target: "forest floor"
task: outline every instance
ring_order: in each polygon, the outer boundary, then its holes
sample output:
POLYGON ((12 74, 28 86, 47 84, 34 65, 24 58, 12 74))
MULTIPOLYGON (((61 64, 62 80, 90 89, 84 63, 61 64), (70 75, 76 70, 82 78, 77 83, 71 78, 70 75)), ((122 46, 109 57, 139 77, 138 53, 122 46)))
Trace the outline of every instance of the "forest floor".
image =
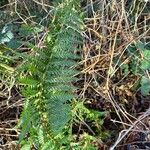
MULTIPOLYGON (((147 62, 143 61, 145 55, 144 51, 150 51, 150 1, 134 0, 116 0, 109 2, 106 0, 84 0, 81 4, 81 9, 84 14, 84 23, 85 27, 82 33, 84 40, 81 53, 80 51, 81 59, 78 63, 78 68, 81 72, 78 76, 77 74, 78 80, 74 85, 80 89, 77 92, 79 98, 83 100, 84 106, 90 110, 93 110, 99 112, 106 112, 105 116, 101 118, 102 124, 100 128, 101 136, 95 143, 100 150, 114 149, 119 150, 127 150, 150 149, 150 76, 149 72, 150 68, 150 52, 149 54, 147 62)), ((15 84, 15 79, 13 78, 7 78, 8 83, 4 80, 0 79, 0 149, 17 149, 16 142, 20 131, 14 127, 17 125, 23 105, 23 98, 18 88, 15 84)), ((22 24, 26 23, 35 24, 37 18, 37 22, 42 19, 48 20, 49 14, 48 10, 52 4, 37 2, 33 0, 32 2, 34 5, 25 1, 6 3, 6 1, 0 3, 0 29, 3 29, 4 25, 11 23, 15 27, 19 28, 22 24), (29 11, 31 7, 41 9, 47 13, 44 18, 41 16, 38 17, 29 15, 29 11), (19 12, 14 9, 15 7, 19 7, 19 12)), ((86 124, 79 123, 73 126, 73 132, 78 135, 84 132, 92 136, 98 137, 99 131, 97 131, 96 123, 86 120, 86 124)), ((29 50, 24 45, 19 45, 18 50, 25 51, 29 50)), ((40 45, 40 35, 37 35, 35 43, 40 45)), ((25 41, 33 37, 21 37, 25 41)), ((13 29, 16 35, 15 36, 19 39, 20 35, 13 29)), ((17 46, 17 43, 11 43, 10 47, 17 46)), ((35 9, 32 13, 37 13, 35 9)))

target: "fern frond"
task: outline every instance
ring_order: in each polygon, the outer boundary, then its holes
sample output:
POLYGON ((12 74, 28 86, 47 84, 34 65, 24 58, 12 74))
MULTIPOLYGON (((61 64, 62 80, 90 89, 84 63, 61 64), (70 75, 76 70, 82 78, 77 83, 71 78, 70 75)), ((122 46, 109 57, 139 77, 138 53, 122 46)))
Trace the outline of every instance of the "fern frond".
MULTIPOLYGON (((21 119, 22 137, 28 132, 30 137, 34 142, 35 138, 34 136, 33 138, 31 132, 33 127, 37 129, 36 134, 38 138, 38 134, 44 134, 48 138, 50 134, 52 137, 61 133, 71 118, 71 110, 70 101, 77 96, 73 92, 77 89, 71 84, 78 79, 74 77, 78 72, 73 66, 76 66, 76 61, 81 58, 75 52, 79 50, 78 47, 82 42, 80 33, 80 27, 81 23, 80 18, 78 13, 75 9, 77 5, 76 1, 70 1, 70 2, 66 0, 62 5, 58 5, 56 9, 55 17, 56 19, 51 23, 50 28, 53 31, 50 31, 47 38, 49 39, 44 42, 47 44, 47 48, 41 50, 37 49, 27 58, 23 66, 24 69, 20 75, 19 82, 24 86, 22 91, 24 96, 28 101, 28 105, 24 109, 21 119), (37 116, 37 121, 34 121, 37 116), (43 133, 41 132, 46 131, 43 133)), ((40 145, 42 144, 44 139, 41 135, 40 145)), ((45 143, 49 145, 49 141, 45 143)))

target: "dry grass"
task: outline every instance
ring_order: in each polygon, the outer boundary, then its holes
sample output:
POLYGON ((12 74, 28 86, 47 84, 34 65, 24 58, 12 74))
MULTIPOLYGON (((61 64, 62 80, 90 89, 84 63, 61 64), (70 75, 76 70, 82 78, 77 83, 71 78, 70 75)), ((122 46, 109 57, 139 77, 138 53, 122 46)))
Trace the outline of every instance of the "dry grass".
MULTIPOLYGON (((106 103, 105 107, 99 109, 104 109, 110 112, 114 112, 118 115, 118 120, 112 120, 116 124, 120 124, 122 129, 119 136, 117 140, 110 150, 112 150, 120 144, 124 140, 131 130, 139 121, 136 107, 136 101, 138 104, 138 99, 136 93, 133 93, 131 89, 140 77, 129 74, 127 77, 122 74, 120 69, 122 65, 127 64, 132 60, 132 56, 127 58, 126 53, 128 46, 141 40, 148 44, 150 37, 150 31, 149 27, 150 19, 149 13, 142 12, 146 7, 150 8, 150 3, 134 0, 130 1, 122 0, 115 0, 111 2, 104 0, 94 1, 90 0, 88 4, 87 13, 91 8, 91 12, 89 17, 85 18, 85 23, 86 29, 85 33, 87 38, 86 38, 83 49, 83 62, 84 66, 82 71, 84 80, 83 83, 83 89, 81 92, 82 98, 86 99, 85 103, 89 101, 91 102, 96 100, 97 102, 106 103), (94 11, 94 6, 97 7, 97 11, 94 11), (125 106, 130 104, 131 110, 130 108, 125 106), (131 17, 133 18, 131 23, 131 17)), ((149 104, 145 110, 147 115, 143 114, 142 117, 146 117, 150 115, 146 110, 147 108, 149 113, 149 104)), ((149 99, 150 97, 146 97, 149 99)))

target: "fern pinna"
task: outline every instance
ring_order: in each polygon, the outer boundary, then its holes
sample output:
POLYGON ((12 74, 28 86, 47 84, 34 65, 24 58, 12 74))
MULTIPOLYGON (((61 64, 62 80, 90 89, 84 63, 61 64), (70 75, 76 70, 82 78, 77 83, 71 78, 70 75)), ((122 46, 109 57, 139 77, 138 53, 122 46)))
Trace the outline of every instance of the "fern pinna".
POLYGON ((70 100, 75 99, 74 90, 75 89, 71 83, 77 79, 74 76, 77 72, 72 66, 76 65, 76 61, 78 58, 76 52, 78 48, 81 43, 81 38, 80 34, 81 22, 80 17, 76 9, 78 5, 77 1, 70 0, 62 3, 57 6, 54 13, 54 18, 49 27, 49 32, 45 41, 47 48, 41 49, 34 48, 34 55, 30 55, 27 59, 22 68, 24 68, 24 72, 20 74, 20 78, 19 80, 22 85, 22 89, 25 99, 25 103, 20 122, 21 131, 20 138, 21 142, 27 136, 30 145, 34 143, 37 147, 42 144, 46 142, 46 138, 50 137, 54 137, 63 131, 66 125, 71 119, 71 111, 70 100))

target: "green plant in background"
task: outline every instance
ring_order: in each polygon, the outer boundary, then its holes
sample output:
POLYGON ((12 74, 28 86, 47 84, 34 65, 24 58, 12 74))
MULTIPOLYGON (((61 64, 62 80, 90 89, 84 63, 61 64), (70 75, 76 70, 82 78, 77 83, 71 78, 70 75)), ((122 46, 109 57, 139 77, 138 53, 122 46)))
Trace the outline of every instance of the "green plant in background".
POLYGON ((140 67, 142 69, 143 73, 141 73, 141 80, 140 85, 141 83, 141 89, 140 87, 142 95, 145 96, 150 94, 150 77, 147 76, 147 72, 150 71, 150 49, 145 48, 145 47, 144 43, 139 42, 138 44, 137 42, 137 47, 140 51, 141 56, 140 67))
POLYGON ((74 105, 73 103, 74 108, 72 109, 73 113, 73 118, 75 123, 80 123, 80 122, 87 127, 91 135, 97 135, 101 138, 105 138, 109 135, 104 131, 102 131, 102 127, 105 116, 108 114, 106 111, 102 112, 86 108, 84 105, 84 102, 74 101, 74 105), (91 122, 91 127, 89 127, 86 123, 86 121, 91 122), (93 127, 94 129, 94 131, 90 128, 93 127))
MULTIPOLYGON (((8 99, 9 97, 10 99, 10 92, 13 86, 15 85, 17 72, 16 69, 19 63, 19 59, 20 59, 22 54, 17 52, 17 51, 13 49, 17 49, 21 44, 15 37, 13 32, 15 31, 14 29, 16 26, 12 24, 5 24, 1 30, 0 33, 0 78, 1 84, 0 86, 3 87, 4 85, 5 89, 8 89, 9 93, 8 99)), ((1 95, 4 95, 3 91, 2 93, 1 91, 1 95)))
POLYGON ((13 62, 13 58, 10 56, 11 50, 12 49, 7 48, 5 45, 1 44, 0 45, 0 72, 2 73, 6 72, 4 73, 10 73, 10 74, 14 72, 14 71, 13 67, 10 67, 11 62, 13 62))
MULTIPOLYGON (((0 33, 0 43, 5 45, 5 47, 7 47, 11 49, 15 49, 14 50, 20 47, 21 45, 22 44, 20 39, 19 38, 21 37, 16 38, 15 35, 15 33, 19 31, 19 28, 16 26, 18 25, 16 25, 12 23, 13 24, 5 24, 2 29, 0 33)), ((15 54, 15 51, 14 52, 15 54)))
POLYGON ((98 127, 100 127, 99 130, 101 133, 101 129, 100 129, 103 123, 103 119, 107 113, 108 112, 100 112, 95 110, 91 110, 85 107, 83 102, 81 102, 75 101, 74 103, 74 107, 72 111, 73 111, 73 117, 76 123, 77 120, 77 122, 80 121, 82 122, 83 121, 89 120, 94 122, 94 124, 98 127))
POLYGON ((132 73, 135 75, 136 75, 141 77, 140 83, 139 81, 140 85, 140 89, 143 96, 145 96, 149 94, 150 90, 150 81, 149 77, 148 77, 146 72, 149 71, 150 71, 150 51, 148 47, 147 49, 145 44, 141 42, 136 42, 138 43, 129 46, 128 49, 128 57, 132 56, 133 59, 130 61, 129 65, 126 64, 128 68, 130 68, 132 73))
POLYGON ((15 65, 14 65, 16 61, 16 56, 14 56, 13 51, 13 50, 7 47, 3 44, 0 44, 0 98, 8 98, 9 100, 11 94, 11 90, 15 83, 15 75, 14 77, 15 69, 15 65), (4 92, 4 89, 7 89, 8 92, 8 94, 6 94, 7 92, 4 92))
POLYGON ((140 84, 141 84, 141 92, 143 96, 145 96, 149 95, 150 89, 150 78, 146 77, 147 76, 142 76, 140 84))
POLYGON ((94 142, 98 142, 98 137, 95 137, 90 135, 86 133, 84 133, 80 136, 79 141, 80 142, 74 142, 70 143, 71 147, 70 148, 74 150, 88 150, 86 149, 91 150, 98 150, 98 146, 94 145, 94 142))

